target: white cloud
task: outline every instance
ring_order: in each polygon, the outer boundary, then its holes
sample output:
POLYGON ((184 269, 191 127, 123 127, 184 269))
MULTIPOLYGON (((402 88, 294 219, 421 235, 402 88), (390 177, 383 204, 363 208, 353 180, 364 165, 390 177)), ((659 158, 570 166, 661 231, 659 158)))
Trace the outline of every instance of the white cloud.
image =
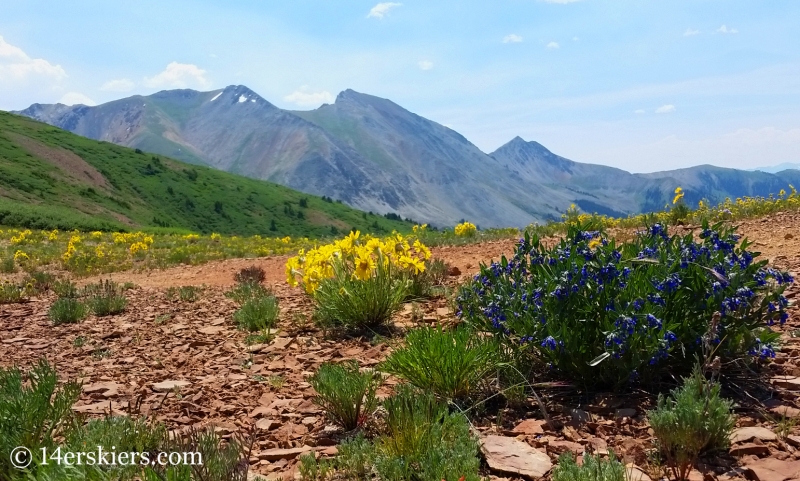
POLYGON ((336 100, 333 95, 327 91, 311 92, 308 86, 302 86, 297 90, 288 95, 284 96, 284 101, 305 107, 316 107, 324 103, 332 103, 336 100))
POLYGON ((690 28, 689 28, 684 32, 683 36, 687 37, 692 36, 698 35, 701 32, 698 30, 694 30, 690 28))
POLYGON ((644 114, 646 111, 643 109, 638 109, 633 112, 636 114, 644 114))
POLYGON ((97 105, 95 101, 83 94, 78 92, 68 92, 62 96, 58 102, 59 103, 71 106, 80 104, 84 105, 91 106, 97 105))
POLYGON ((117 92, 127 92, 132 90, 135 86, 135 82, 127 78, 111 80, 103 84, 100 89, 104 91, 117 92))
POLYGON ((717 31, 718 33, 729 34, 735 34, 739 33, 737 29, 733 28, 729 28, 725 25, 723 24, 717 31))
POLYGON ((665 104, 667 105, 663 105, 655 110, 656 115, 657 114, 663 114, 675 112, 676 109, 674 105, 670 104, 665 104))
POLYGON ((522 37, 516 34, 509 34, 503 38, 503 43, 519 43, 523 41, 522 37))
POLYGON ((392 9, 396 7, 402 6, 402 3, 390 2, 383 2, 377 4, 372 8, 366 18, 377 18, 382 19, 392 9))
POLYGON ((36 59, 29 56, 20 48, 8 43, 0 35, 0 81, 8 77, 12 80, 24 80, 31 76, 49 77, 54 80, 59 81, 67 77, 65 70, 59 65, 54 65, 43 59, 36 59))
POLYGON ((161 72, 153 77, 145 78, 143 82, 145 86, 152 88, 188 88, 193 87, 206 88, 210 86, 210 81, 205 77, 206 71, 193 64, 184 64, 173 61, 161 72))
POLYGON ((546 45, 546 48, 551 49, 557 49, 560 47, 558 43, 554 41, 552 41, 546 45))
POLYGON ((428 60, 423 60, 418 62, 418 66, 421 70, 425 71, 433 69, 434 65, 434 63, 428 60))

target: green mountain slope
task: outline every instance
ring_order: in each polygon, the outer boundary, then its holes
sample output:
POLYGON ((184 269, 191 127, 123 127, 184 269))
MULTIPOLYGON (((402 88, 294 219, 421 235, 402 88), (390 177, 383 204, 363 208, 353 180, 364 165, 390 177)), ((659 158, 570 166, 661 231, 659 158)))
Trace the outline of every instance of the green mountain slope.
POLYGON ((28 118, 0 111, 0 224, 35 228, 84 229, 116 229, 127 230, 158 227, 242 235, 297 236, 317 237, 357 228, 363 231, 380 233, 409 230, 411 224, 355 210, 337 202, 306 194, 272 183, 243 177, 196 165, 192 165, 104 142, 88 139, 28 118))

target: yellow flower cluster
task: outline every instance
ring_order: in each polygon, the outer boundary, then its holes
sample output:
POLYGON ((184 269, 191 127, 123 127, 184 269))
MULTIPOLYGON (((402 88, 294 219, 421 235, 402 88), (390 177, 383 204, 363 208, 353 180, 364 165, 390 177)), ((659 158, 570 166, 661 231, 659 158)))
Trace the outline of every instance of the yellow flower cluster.
POLYGON ((29 260, 30 259, 28 255, 24 252, 20 250, 17 250, 14 255, 14 261, 18 262, 23 261, 29 260))
POLYGON ((425 233, 428 226, 428 224, 423 224, 421 225, 415 225, 411 228, 415 234, 420 233, 425 233))
POLYGON ((12 245, 17 245, 27 243, 33 240, 29 237, 33 234, 31 230, 26 229, 18 234, 17 236, 12 237, 10 241, 12 245))
POLYGON ((417 274, 425 271, 425 261, 431 257, 431 251, 417 239, 396 233, 381 239, 369 235, 361 236, 359 231, 354 231, 344 238, 329 244, 316 247, 306 252, 301 250, 298 255, 289 259, 286 265, 287 282, 293 286, 300 284, 310 294, 316 290, 323 279, 330 278, 335 275, 334 262, 342 262, 354 278, 365 280, 372 276, 381 259, 402 271, 411 274, 417 274))
POLYGON ((674 192, 675 194, 674 198, 672 202, 673 205, 677 204, 684 196, 684 193, 681 187, 677 187, 674 192))
POLYGON ((464 222, 457 225, 454 230, 456 237, 472 237, 477 233, 477 229, 475 225, 469 222, 464 222))

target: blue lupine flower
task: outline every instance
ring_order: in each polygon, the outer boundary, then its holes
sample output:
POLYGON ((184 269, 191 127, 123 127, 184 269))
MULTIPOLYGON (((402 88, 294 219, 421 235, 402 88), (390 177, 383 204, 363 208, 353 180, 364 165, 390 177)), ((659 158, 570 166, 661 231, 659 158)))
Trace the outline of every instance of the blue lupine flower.
POLYGON ((657 329, 661 329, 662 327, 662 322, 652 314, 647 314, 646 318, 648 322, 649 327, 657 329))
POLYGON ((553 351, 555 350, 557 346, 557 342, 556 341, 552 336, 547 336, 541 344, 542 347, 546 347, 553 351))

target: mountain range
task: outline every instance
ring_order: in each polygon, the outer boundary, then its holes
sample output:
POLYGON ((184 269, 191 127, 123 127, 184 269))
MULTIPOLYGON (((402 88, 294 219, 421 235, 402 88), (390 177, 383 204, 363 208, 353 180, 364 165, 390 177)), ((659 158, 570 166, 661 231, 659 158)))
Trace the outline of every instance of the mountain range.
POLYGON ((131 147, 238 174, 281 184, 307 193, 338 199, 355 208, 380 213, 391 213, 445 227, 465 218, 483 227, 521 226, 557 218, 573 203, 584 211, 618 216, 661 209, 670 202, 675 188, 681 185, 690 204, 702 199, 717 203, 727 197, 769 195, 800 181, 800 171, 786 170, 779 175, 703 165, 685 169, 637 175, 616 168, 572 161, 554 154, 540 144, 516 137, 490 154, 484 153, 458 132, 406 110, 389 100, 345 89, 334 102, 310 111, 291 111, 278 108, 245 86, 233 86, 204 93, 186 89, 159 92, 148 96, 134 96, 92 107, 36 104, 18 113, 93 139, 131 147))

